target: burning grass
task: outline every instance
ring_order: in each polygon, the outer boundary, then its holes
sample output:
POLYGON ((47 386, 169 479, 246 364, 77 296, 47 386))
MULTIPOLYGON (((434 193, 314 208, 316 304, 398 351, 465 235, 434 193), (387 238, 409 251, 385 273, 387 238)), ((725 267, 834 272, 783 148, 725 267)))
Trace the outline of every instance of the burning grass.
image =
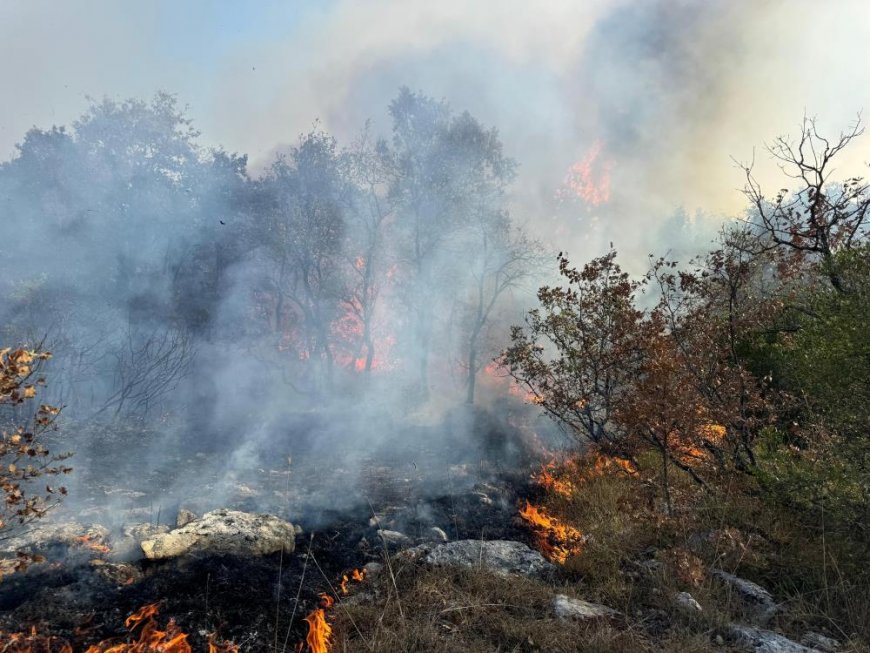
MULTIPOLYGON (((146 604, 126 618, 125 626, 129 631, 127 636, 105 640, 84 649, 84 653, 192 653, 193 649, 188 642, 188 634, 181 630, 174 619, 170 619, 165 626, 161 626, 157 620, 159 603, 146 604)), ((34 626, 29 633, 0 633, 0 651, 7 653, 75 653, 70 643, 61 638, 49 635, 41 635, 34 626)), ((233 643, 219 641, 213 634, 208 637, 208 653, 239 653, 239 648, 233 643)))

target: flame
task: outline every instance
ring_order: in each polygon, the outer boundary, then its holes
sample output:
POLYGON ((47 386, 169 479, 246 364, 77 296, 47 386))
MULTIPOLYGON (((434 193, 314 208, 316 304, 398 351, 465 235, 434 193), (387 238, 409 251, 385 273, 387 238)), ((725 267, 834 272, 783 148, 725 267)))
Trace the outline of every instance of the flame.
POLYGON ((568 558, 580 554, 586 541, 581 531, 569 525, 564 524, 554 517, 547 514, 545 510, 532 504, 527 501, 525 505, 519 512, 520 516, 533 527, 538 547, 545 556, 552 561, 564 564, 568 558))
POLYGON ((208 653, 240 653, 239 647, 235 644, 231 642, 218 642, 214 641, 214 636, 210 634, 208 644, 208 653))
POLYGON ((0 632, 0 650, 11 653, 40 653, 44 652, 73 653, 72 646, 56 637, 40 635, 34 626, 29 633, 8 633, 0 632))
POLYGON ((363 581, 365 578, 366 573, 364 569, 354 569, 348 574, 343 574, 340 584, 340 590, 342 595, 346 595, 349 592, 348 585, 351 581, 359 583, 363 581))
MULTIPOLYGON (((330 646, 330 640, 332 632, 332 628, 326 619, 326 610, 332 607, 334 603, 334 598, 328 594, 320 593, 321 603, 321 607, 315 609, 304 619, 308 625, 308 633, 306 637, 306 642, 310 653, 328 653, 330 646)), ((297 646, 297 650, 301 652, 301 643, 297 646)))
POLYGON ((571 497, 578 489, 579 485, 588 480, 615 471, 623 472, 631 476, 637 475, 637 470, 629 460, 598 454, 586 454, 588 455, 570 457, 563 460, 558 460, 554 457, 551 461, 543 465, 538 473, 533 475, 532 479, 547 490, 566 498, 571 497))
POLYGON ((571 165, 564 180, 563 185, 557 193, 557 198, 564 201, 578 198, 591 206, 597 206, 608 201, 610 196, 610 164, 599 160, 603 149, 601 141, 596 141, 582 159, 571 165))
POLYGON ((81 545, 93 551, 104 554, 108 554, 111 550, 109 546, 99 541, 96 536, 86 534, 76 537, 76 542, 81 545))
MULTIPOLYGON (((141 628, 137 641, 117 643, 112 640, 105 640, 86 649, 85 653, 192 653, 192 649, 187 640, 188 635, 180 630, 174 619, 170 619, 164 631, 160 628, 155 618, 159 610, 159 603, 144 605, 125 620, 125 626, 132 632, 141 628)), ((72 645, 55 637, 39 635, 33 627, 29 634, 18 633, 10 634, 0 632, 0 651, 12 653, 73 653, 72 645)), ((239 653, 238 646, 230 642, 217 642, 213 635, 209 635, 209 653, 239 653)))
POLYGON ((141 626, 141 631, 137 641, 111 645, 108 641, 87 648, 87 653, 192 653, 192 649, 187 640, 188 635, 180 630, 174 619, 170 619, 165 630, 161 630, 155 618, 159 610, 159 603, 144 605, 125 620, 125 626, 132 632, 141 626))
POLYGON ((558 476, 557 465, 555 461, 551 461, 543 466, 541 470, 533 479, 547 489, 564 497, 569 497, 573 495, 577 488, 576 483, 558 476))

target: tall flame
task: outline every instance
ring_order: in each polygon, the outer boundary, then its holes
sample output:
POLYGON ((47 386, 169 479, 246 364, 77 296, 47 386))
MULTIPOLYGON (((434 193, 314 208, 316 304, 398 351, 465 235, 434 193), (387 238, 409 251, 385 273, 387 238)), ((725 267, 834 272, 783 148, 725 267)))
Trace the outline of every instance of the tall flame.
POLYGON ((307 623, 309 628, 306 641, 310 653, 329 653, 332 628, 326 619, 326 610, 333 606, 334 598, 326 594, 320 594, 322 607, 315 609, 304 619, 307 623))

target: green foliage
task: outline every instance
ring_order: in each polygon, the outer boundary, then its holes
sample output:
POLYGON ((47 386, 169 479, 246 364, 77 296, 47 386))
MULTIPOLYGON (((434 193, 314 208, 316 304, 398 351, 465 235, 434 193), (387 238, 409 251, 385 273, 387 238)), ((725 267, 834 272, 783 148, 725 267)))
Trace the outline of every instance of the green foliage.
POLYGON ((763 438, 765 445, 759 468, 759 478, 772 497, 793 507, 808 525, 840 531, 865 542, 870 536, 870 427, 867 408, 870 401, 870 331, 866 328, 870 317, 870 247, 865 246, 837 254, 837 262, 846 292, 811 287, 800 295, 795 330, 775 338, 762 355, 776 370, 778 385, 797 399, 795 408, 779 429, 766 432, 763 438))

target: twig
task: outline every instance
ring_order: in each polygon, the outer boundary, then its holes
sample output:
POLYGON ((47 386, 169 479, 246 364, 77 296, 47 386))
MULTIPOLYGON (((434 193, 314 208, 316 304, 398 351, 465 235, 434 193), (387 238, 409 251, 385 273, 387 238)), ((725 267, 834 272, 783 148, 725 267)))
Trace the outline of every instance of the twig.
MULTIPOLYGON (((281 651, 284 653, 286 650, 297 610, 306 573, 309 558, 311 557, 311 549, 313 544, 314 534, 312 532, 309 542, 308 551, 305 558, 299 584, 295 598, 293 612, 292 612, 282 647, 281 651)), ((276 625, 276 633, 277 631, 277 623, 276 625)))

